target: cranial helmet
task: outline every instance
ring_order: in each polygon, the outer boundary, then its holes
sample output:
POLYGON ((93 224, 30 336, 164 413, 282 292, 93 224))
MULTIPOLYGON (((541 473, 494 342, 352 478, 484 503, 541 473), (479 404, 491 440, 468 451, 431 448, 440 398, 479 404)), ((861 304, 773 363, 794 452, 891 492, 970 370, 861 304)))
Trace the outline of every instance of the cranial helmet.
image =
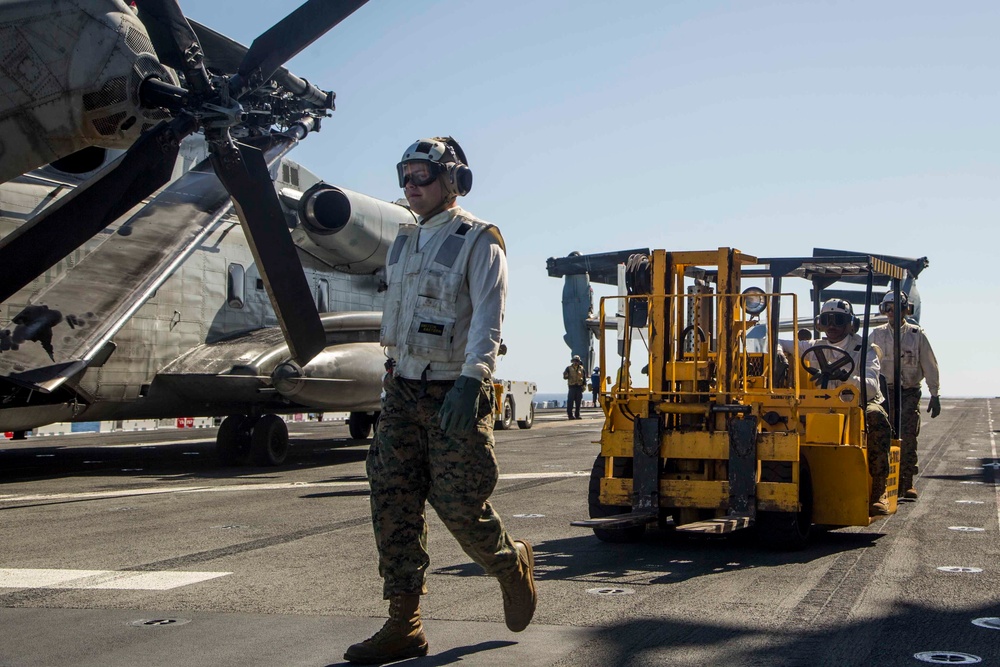
POLYGON ((403 166, 406 162, 419 161, 427 161, 434 177, 440 176, 446 191, 453 196, 464 196, 471 191, 473 177, 463 150, 452 137, 435 137, 416 141, 405 150, 397 168, 399 184, 402 189, 406 185, 403 166))
MULTIPOLYGON (((892 307, 894 306, 894 293, 890 291, 885 294, 885 295, 879 305, 879 312, 885 314, 892 307)), ((907 296, 905 292, 900 292, 900 300, 901 312, 905 314, 911 314, 907 296)))
POLYGON ((571 359, 571 361, 581 361, 581 357, 578 355, 573 355, 571 359))
POLYGON ((853 317, 853 309, 849 301, 842 299, 830 299, 823 303, 821 310, 821 315, 824 313, 844 313, 853 317))
POLYGON ((825 331, 825 327, 830 325, 843 326, 853 323, 855 319, 850 301, 842 299, 830 299, 823 303, 820 314, 818 318, 818 327, 821 331, 825 331))

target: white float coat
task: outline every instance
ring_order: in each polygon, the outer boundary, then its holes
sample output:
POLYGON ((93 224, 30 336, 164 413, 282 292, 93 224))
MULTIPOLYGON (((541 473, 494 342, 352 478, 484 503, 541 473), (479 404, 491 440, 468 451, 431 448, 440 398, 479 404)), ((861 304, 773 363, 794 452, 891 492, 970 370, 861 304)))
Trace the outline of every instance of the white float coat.
MULTIPOLYGON (((907 322, 903 322, 900 332, 901 350, 901 382, 903 389, 920 388, 922 380, 926 380, 931 396, 939 396, 939 371, 936 357, 923 329, 907 322)), ((889 385, 894 382, 894 334, 892 328, 888 324, 873 328, 869 339, 882 350, 881 370, 889 385)))
MULTIPOLYGON (((494 226, 490 225, 487 229, 473 238, 465 272, 466 280, 461 289, 466 290, 471 307, 471 313, 460 309, 454 327, 456 343, 465 340, 464 351, 452 350, 452 363, 435 362, 416 354, 406 345, 387 344, 389 355, 396 360, 396 373, 402 378, 419 379, 426 368, 428 380, 451 380, 463 375, 481 380, 491 376, 495 368, 505 307, 507 283, 507 265, 501 236, 494 226), (467 336, 460 335, 467 330, 467 336)), ((420 222, 413 233, 417 234, 417 251, 423 251, 440 232, 457 218, 482 225, 488 225, 457 206, 420 222)), ((391 269, 387 271, 391 291, 394 281, 402 281, 403 275, 391 269)), ((400 312, 398 319, 409 320, 410 314, 400 312)))

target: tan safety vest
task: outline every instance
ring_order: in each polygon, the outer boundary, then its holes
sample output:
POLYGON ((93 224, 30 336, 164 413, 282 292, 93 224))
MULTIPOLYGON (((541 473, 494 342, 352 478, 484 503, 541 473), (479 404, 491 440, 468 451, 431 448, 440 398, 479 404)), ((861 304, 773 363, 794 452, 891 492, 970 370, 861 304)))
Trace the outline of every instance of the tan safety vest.
POLYGON ((577 386, 584 385, 586 376, 585 370, 582 364, 572 364, 564 370, 564 379, 568 379, 568 386, 577 386))
POLYGON ((418 250, 418 227, 414 225, 401 227, 388 255, 386 269, 388 287, 383 312, 380 339, 382 345, 390 348, 390 354, 396 358, 398 373, 404 377, 419 377, 426 371, 429 380, 455 379, 461 373, 473 309, 466 281, 469 257, 478 236, 494 226, 477 219, 463 211, 439 229, 422 250, 418 250))

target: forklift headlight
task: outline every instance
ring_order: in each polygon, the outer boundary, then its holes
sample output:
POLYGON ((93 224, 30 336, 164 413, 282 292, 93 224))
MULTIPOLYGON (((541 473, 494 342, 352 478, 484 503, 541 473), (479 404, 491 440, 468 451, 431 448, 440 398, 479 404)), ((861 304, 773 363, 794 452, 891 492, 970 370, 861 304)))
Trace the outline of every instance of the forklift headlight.
POLYGON ((757 287, 750 287, 742 292, 742 301, 744 309, 749 315, 758 315, 766 309, 767 305, 767 300, 764 291, 757 287))

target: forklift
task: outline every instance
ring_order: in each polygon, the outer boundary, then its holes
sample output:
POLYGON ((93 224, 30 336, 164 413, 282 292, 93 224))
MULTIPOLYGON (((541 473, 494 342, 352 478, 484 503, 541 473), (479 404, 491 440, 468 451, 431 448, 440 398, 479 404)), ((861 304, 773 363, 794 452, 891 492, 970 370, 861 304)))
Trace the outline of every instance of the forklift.
MULTIPOLYGON (((723 535, 754 528, 764 546, 793 550, 805 546, 814 527, 866 526, 878 518, 869 516, 871 477, 869 473, 865 410, 868 400, 866 383, 850 384, 854 363, 850 354, 821 342, 799 348, 808 328, 800 326, 797 293, 782 291, 792 277, 810 280, 814 328, 823 296, 838 280, 864 284, 863 315, 854 321, 867 351, 875 283, 893 289, 898 305, 906 268, 880 256, 844 254, 819 257, 757 258, 730 247, 707 251, 653 252, 631 256, 622 270, 624 294, 601 298, 599 324, 600 368, 615 368, 609 355, 617 356, 617 373, 602 377, 599 395, 604 414, 600 448, 591 473, 588 502, 590 518, 571 525, 591 528, 599 539, 609 542, 639 541, 650 524, 688 534, 723 535)), ((886 501, 890 514, 896 511, 900 448, 898 439, 891 440, 886 501)), ((899 415, 891 420, 899 434, 899 415)))

